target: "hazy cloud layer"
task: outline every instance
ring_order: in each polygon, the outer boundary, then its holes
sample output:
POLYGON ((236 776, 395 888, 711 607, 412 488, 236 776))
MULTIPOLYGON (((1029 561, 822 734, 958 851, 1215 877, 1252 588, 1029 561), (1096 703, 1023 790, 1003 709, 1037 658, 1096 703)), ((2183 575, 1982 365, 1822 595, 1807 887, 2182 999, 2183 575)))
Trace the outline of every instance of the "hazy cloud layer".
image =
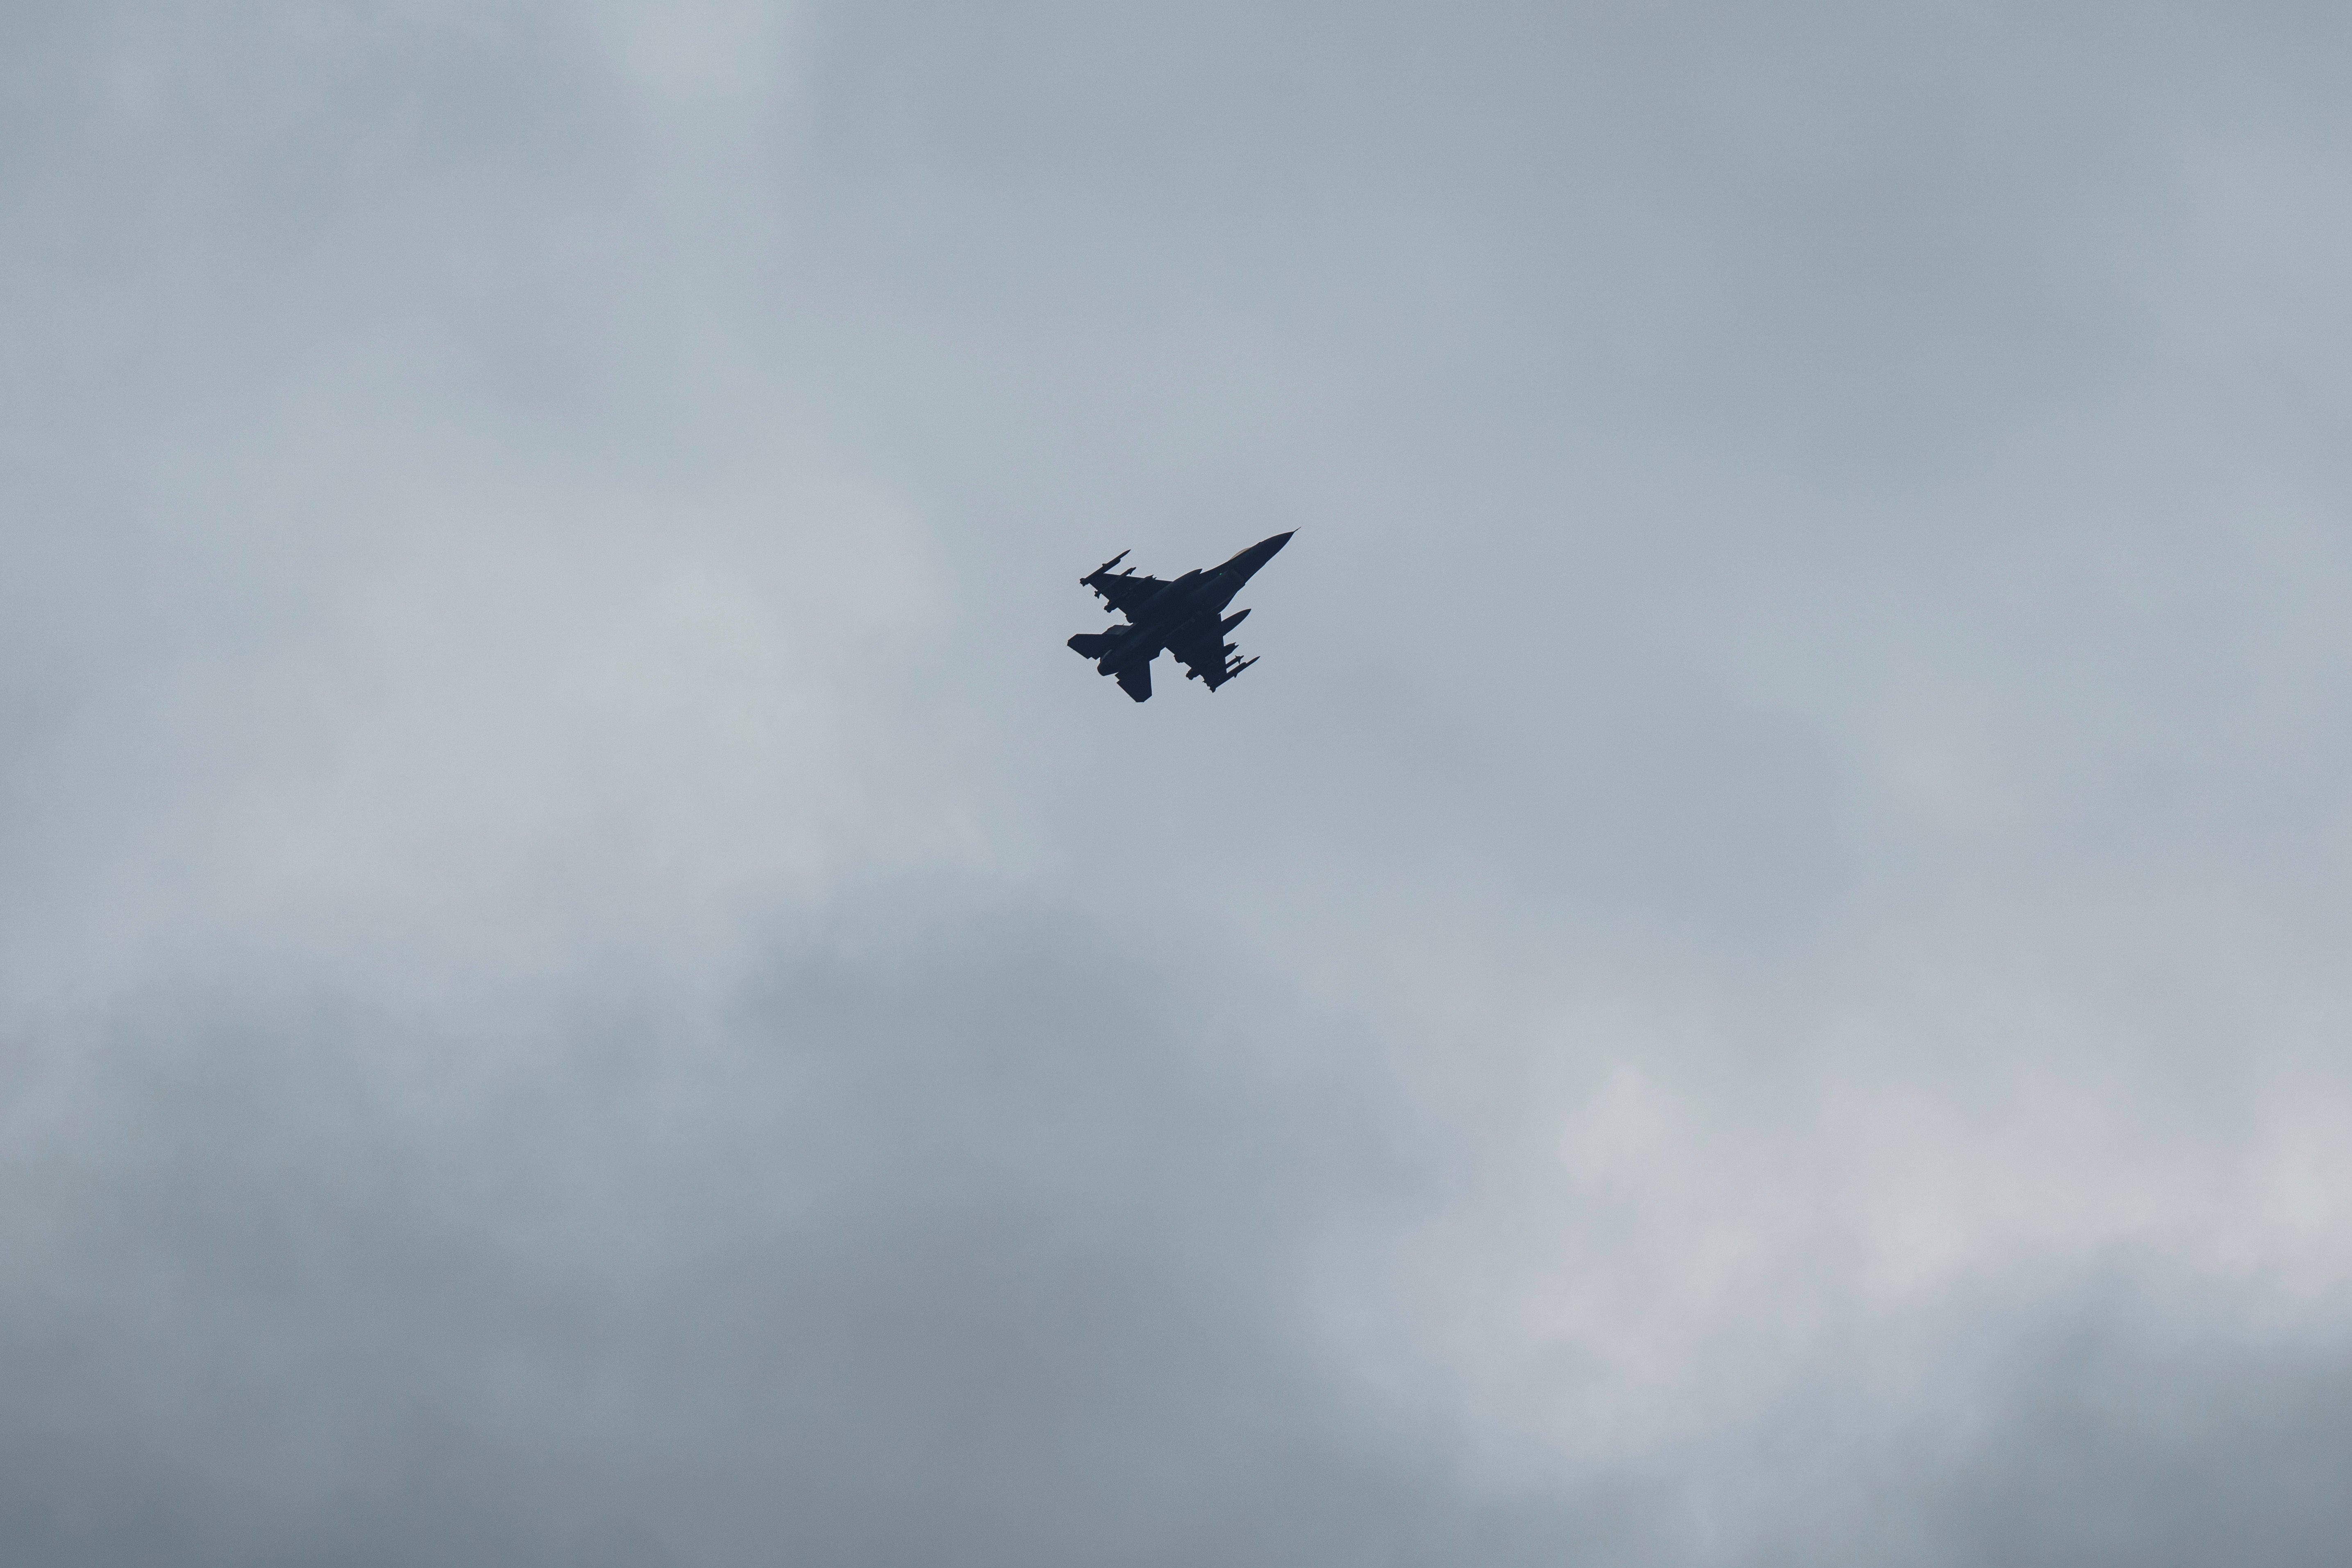
POLYGON ((315 5, 20 5, 0 29, 0 1552, 9 1563, 2322 1563, 2340 1556, 2352 1447, 2350 590, 2348 25, 2317 7, 542 4, 315 5), (1073 579, 1118 548, 1171 571, 1300 529, 1250 595, 1251 679, 1133 706, 1057 645, 1099 617, 1073 579))

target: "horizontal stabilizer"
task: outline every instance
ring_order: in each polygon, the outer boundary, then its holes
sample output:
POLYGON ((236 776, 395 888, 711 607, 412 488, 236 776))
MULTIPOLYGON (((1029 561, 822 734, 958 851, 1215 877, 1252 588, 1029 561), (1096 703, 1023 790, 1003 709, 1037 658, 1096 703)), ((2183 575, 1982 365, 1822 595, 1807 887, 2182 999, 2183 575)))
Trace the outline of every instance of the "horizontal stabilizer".
POLYGON ((1117 673, 1118 683, 1138 703, 1149 700, 1151 695, 1150 666, 1148 662, 1131 663, 1117 673))
POLYGON ((1099 659, 1109 648, 1114 639, 1110 635, 1099 633, 1080 633, 1067 639, 1067 646, 1088 659, 1099 659))

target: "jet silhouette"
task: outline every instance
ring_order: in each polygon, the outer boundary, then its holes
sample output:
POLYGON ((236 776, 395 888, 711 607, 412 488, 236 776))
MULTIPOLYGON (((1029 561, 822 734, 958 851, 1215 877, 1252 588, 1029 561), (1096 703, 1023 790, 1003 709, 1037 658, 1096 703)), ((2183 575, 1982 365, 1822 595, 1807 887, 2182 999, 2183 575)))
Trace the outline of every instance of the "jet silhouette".
POLYGON ((1245 609, 1220 619, 1225 607, 1249 579, 1294 536, 1286 531, 1244 549, 1218 567, 1191 571, 1171 582, 1111 571, 1129 552, 1124 551, 1080 580, 1128 620, 1101 633, 1082 633, 1068 638, 1067 646, 1097 663, 1098 673, 1114 677, 1137 703, 1151 698, 1150 665, 1162 649, 1170 650, 1187 668, 1187 679, 1202 679, 1213 692, 1258 660, 1233 661, 1236 647, 1223 637, 1251 612, 1245 609))

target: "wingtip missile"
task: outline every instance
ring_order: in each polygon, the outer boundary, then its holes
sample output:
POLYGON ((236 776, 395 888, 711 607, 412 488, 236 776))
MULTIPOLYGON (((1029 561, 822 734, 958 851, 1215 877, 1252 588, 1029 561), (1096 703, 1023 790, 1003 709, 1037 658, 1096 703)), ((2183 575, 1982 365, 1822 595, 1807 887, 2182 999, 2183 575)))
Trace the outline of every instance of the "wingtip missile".
POLYGON ((1221 635, 1229 633, 1242 622, 1251 612, 1247 607, 1220 621, 1219 629, 1221 635))
POLYGON ((1129 554, 1130 550, 1123 550, 1080 580, 1082 584, 1089 584, 1095 578, 1108 573, 1129 554))

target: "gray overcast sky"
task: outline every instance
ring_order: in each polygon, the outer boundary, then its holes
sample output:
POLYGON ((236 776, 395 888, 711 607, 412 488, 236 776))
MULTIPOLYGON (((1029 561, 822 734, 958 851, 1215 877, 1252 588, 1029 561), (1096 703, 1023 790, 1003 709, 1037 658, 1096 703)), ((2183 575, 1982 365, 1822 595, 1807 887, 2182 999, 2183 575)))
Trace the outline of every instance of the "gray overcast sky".
POLYGON ((2336 1564, 2352 1535, 2352 13, 2322 5, 1077 3, 16 0, 0 26, 0 1558, 14 1564, 2336 1564), (1249 679, 1132 705, 1060 645, 1102 616, 1074 579, 1114 551, 1168 574, 1298 528, 1250 592, 1249 679))

